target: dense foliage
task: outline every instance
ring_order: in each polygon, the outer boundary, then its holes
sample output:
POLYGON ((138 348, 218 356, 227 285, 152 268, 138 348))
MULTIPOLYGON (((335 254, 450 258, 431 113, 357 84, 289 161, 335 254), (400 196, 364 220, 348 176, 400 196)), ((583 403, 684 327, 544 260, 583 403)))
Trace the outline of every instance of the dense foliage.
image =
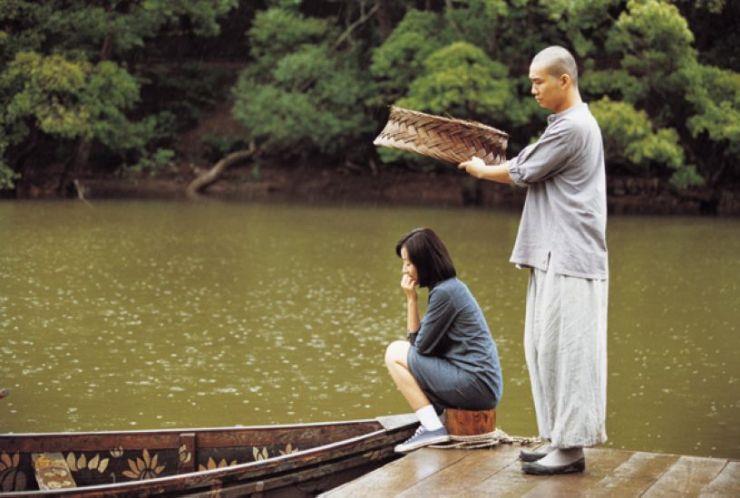
POLYGON ((119 162, 149 160, 150 152, 155 157, 166 157, 171 154, 156 150, 156 140, 173 116, 153 109, 136 109, 144 80, 143 69, 135 67, 135 55, 170 31, 186 26, 196 37, 213 35, 219 32, 218 19, 238 4, 236 0, 193 0, 185 2, 172 2, 165 0, 112 0, 101 2, 78 0, 3 0, 0 4, 0 187, 13 187, 14 181, 22 177, 31 160, 62 161, 64 165, 59 188, 64 189, 67 178, 86 167, 93 145, 100 145, 119 162))
MULTIPOLYGON (((91 143, 98 147, 99 155, 126 167, 164 157, 178 132, 198 121, 199 111, 216 100, 234 99, 233 115, 247 130, 242 143, 255 142, 262 157, 294 162, 320 159, 326 164, 370 164, 379 156, 370 144, 390 104, 481 121, 511 132, 510 152, 514 154, 544 128, 546 114, 531 99, 527 71, 531 56, 549 44, 561 44, 573 50, 581 68, 580 88, 602 127, 610 173, 668 179, 678 192, 698 186, 716 199, 725 183, 738 181, 740 150, 740 80, 736 47, 739 38, 732 21, 740 15, 738 3, 719 0, 268 0, 257 2, 230 0, 193 0, 179 3, 156 0, 92 2, 3 0, 0 9, 0 186, 11 189, 41 145, 55 152, 44 159, 67 163, 66 174, 83 166, 91 143), (233 14, 246 18, 242 69, 231 94, 209 95, 203 78, 180 71, 175 81, 154 70, 147 58, 167 56, 161 42, 175 31, 190 42, 213 37, 233 14), (176 87, 179 104, 146 98, 145 84, 153 91, 176 87)), ((380 161, 416 167, 408 155, 381 152, 380 161)))

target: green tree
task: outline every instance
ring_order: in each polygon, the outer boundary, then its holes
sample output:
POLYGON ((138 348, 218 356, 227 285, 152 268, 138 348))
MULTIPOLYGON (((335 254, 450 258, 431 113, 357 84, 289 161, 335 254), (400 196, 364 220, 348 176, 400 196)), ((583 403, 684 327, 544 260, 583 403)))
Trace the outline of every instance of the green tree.
MULTIPOLYGON (((723 0, 311 0, 194 0, 180 3, 163 0, 113 0, 108 2, 4 0, 0 5, 0 187, 8 187, 26 174, 27 164, 65 163, 69 179, 83 168, 89 154, 122 163, 158 164, 173 156, 167 150, 175 132, 197 121, 200 111, 220 98, 212 89, 227 82, 229 75, 203 74, 200 66, 152 64, 149 57, 163 57, 177 36, 199 40, 231 25, 222 17, 233 8, 252 22, 244 49, 246 65, 233 89, 235 117, 248 129, 240 144, 255 142, 261 152, 279 160, 317 159, 368 163, 376 155, 369 143, 388 105, 396 103, 420 110, 479 120, 509 131, 511 154, 526 144, 545 124, 545 115, 531 98, 527 71, 532 56, 547 45, 558 44, 571 48, 581 63, 580 89, 603 127, 610 173, 668 178, 677 190, 707 193, 706 205, 716 207, 723 186, 738 179, 738 83, 735 18, 740 4, 723 0)), ((383 159, 399 159, 384 149, 383 159)))
POLYGON ((605 148, 605 154, 609 159, 611 167, 620 167, 632 172, 642 173, 653 164, 665 165, 674 170, 681 170, 685 162, 684 154, 676 131, 672 128, 654 129, 645 111, 638 111, 629 103, 611 101, 608 97, 604 98, 591 104, 591 109, 601 127, 605 148))
POLYGON ((701 174, 712 191, 711 205, 716 205, 719 201, 722 186, 725 179, 738 176, 740 159, 740 74, 712 66, 695 64, 690 67, 690 90, 687 94, 687 100, 691 105, 693 112, 686 123, 687 129, 691 136, 691 151, 693 159, 698 166, 701 174))
POLYGON ((453 116, 498 123, 501 127, 522 125, 529 117, 526 107, 518 105, 515 87, 508 77, 508 70, 506 66, 489 58, 483 50, 466 42, 456 42, 435 51, 425 60, 424 70, 410 85, 408 96, 399 100, 398 105, 439 114, 449 113, 453 116))
POLYGON ((715 209, 719 201, 719 188, 724 177, 732 173, 738 160, 737 118, 740 111, 740 86, 737 74, 699 63, 693 43, 694 37, 686 20, 674 5, 654 0, 631 0, 613 27, 606 42, 607 53, 620 57, 620 67, 613 83, 626 82, 623 98, 637 108, 644 109, 656 127, 675 127, 684 147, 687 163, 675 169, 672 179, 673 184, 681 188, 705 183, 711 192, 710 209, 715 209))
POLYGON ((384 43, 373 51, 370 71, 377 84, 377 93, 371 103, 378 105, 390 105, 406 95, 409 90, 409 84, 423 72, 426 59, 436 50, 453 41, 452 33, 447 30, 443 19, 439 14, 412 9, 408 11, 404 17, 384 43))
POLYGON ((272 8, 258 14, 249 33, 253 63, 243 71, 234 89, 235 101, 233 114, 247 129, 247 140, 255 142, 261 153, 268 155, 281 154, 285 157, 306 157, 316 153, 336 158, 347 158, 355 153, 359 136, 369 143, 368 135, 374 126, 365 113, 363 102, 371 93, 371 88, 360 67, 359 49, 341 45, 342 34, 325 19, 307 17, 293 10, 272 8))
POLYGON ((699 54, 699 59, 702 63, 716 66, 735 71, 740 71, 740 55, 737 49, 740 44, 740 32, 737 28, 737 21, 740 17, 740 2, 723 0, 672 0, 687 20, 695 38, 695 44, 699 54))
POLYGON ((0 105, 0 126, 3 130, 0 140, 0 181, 6 189, 23 173, 28 158, 41 143, 56 143, 67 165, 59 186, 64 187, 65 180, 85 168, 93 143, 99 143, 113 151, 134 150, 139 155, 144 154, 144 147, 154 135, 156 124, 152 116, 135 121, 129 118, 139 97, 140 82, 129 69, 131 56, 164 30, 177 30, 186 23, 195 34, 206 36, 218 33, 218 18, 237 4, 236 0, 195 0, 188 2, 171 2, 163 0, 113 1, 95 4, 81 0, 52 0, 45 2, 5 0, 0 4, 0 105))

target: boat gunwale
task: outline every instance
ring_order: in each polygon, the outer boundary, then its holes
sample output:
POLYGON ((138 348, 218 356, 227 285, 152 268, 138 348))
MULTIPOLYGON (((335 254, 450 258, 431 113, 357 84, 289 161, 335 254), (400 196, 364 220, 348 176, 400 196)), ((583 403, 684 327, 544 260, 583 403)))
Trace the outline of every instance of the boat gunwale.
MULTIPOLYGON (((144 480, 140 480, 51 490, 35 490, 0 492, 0 498, 13 497, 48 496, 52 494, 56 496, 81 495, 98 493, 113 492, 117 495, 144 490, 158 485, 164 488, 157 492, 168 493, 184 489, 205 487, 214 482, 221 484, 220 479, 236 474, 263 466, 269 469, 291 460, 301 463, 297 468, 314 466, 333 459, 349 456, 353 453, 331 455, 330 459, 320 459, 320 452, 346 447, 350 448, 358 443, 402 430, 405 426, 390 429, 384 428, 378 419, 361 419, 361 420, 340 422, 344 425, 357 425, 368 422, 377 422, 381 427, 380 429, 364 434, 284 455, 280 455, 263 460, 248 462, 227 467, 190 472, 144 480), (313 461, 309 460, 301 462, 301 457, 311 457, 315 453, 319 454, 319 458, 313 461), (195 486, 188 486, 186 480, 197 477, 199 481, 195 486)), ((331 422, 310 425, 336 425, 331 422)), ((254 425, 242 429, 257 429, 254 425)), ((300 424, 295 427, 306 426, 310 424, 300 424)))
POLYGON ((240 425, 234 426, 189 428, 148 429, 136 430, 94 431, 79 432, 75 431, 59 432, 19 433, 8 432, 0 434, 0 440, 14 438, 52 437, 113 436, 121 435, 125 436, 142 435, 176 434, 198 432, 220 432, 268 430, 278 430, 308 428, 335 425, 359 425, 365 423, 373 423, 382 425, 376 417, 372 419, 361 419, 346 421, 313 422, 294 424, 277 424, 244 426, 240 425))

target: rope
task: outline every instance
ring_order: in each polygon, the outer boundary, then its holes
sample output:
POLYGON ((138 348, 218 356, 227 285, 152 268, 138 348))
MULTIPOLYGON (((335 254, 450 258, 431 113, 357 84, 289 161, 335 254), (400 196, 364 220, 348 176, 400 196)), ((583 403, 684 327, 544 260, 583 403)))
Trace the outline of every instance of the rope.
POLYGON ((482 434, 465 436, 463 435, 450 435, 450 440, 448 443, 428 446, 433 448, 452 449, 475 449, 493 447, 502 444, 514 444, 529 445, 542 442, 541 438, 536 437, 511 436, 502 430, 497 428, 492 432, 482 434))

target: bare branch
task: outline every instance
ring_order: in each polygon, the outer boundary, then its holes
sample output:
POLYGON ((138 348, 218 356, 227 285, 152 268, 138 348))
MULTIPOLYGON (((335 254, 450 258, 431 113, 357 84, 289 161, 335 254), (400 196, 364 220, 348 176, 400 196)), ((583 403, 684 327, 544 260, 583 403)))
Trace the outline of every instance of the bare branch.
POLYGON ((206 188, 217 181, 225 170, 229 167, 237 163, 245 160, 253 156, 257 150, 254 142, 251 142, 249 148, 231 153, 217 162, 211 169, 195 178, 188 186, 186 190, 187 196, 192 199, 197 199, 206 188))
POLYGON ((364 12, 364 1, 361 7, 361 15, 356 21, 349 25, 347 29, 338 37, 333 46, 334 51, 339 48, 346 38, 348 38, 355 29, 363 24, 373 17, 378 8, 378 4, 373 5, 369 12, 364 12))

